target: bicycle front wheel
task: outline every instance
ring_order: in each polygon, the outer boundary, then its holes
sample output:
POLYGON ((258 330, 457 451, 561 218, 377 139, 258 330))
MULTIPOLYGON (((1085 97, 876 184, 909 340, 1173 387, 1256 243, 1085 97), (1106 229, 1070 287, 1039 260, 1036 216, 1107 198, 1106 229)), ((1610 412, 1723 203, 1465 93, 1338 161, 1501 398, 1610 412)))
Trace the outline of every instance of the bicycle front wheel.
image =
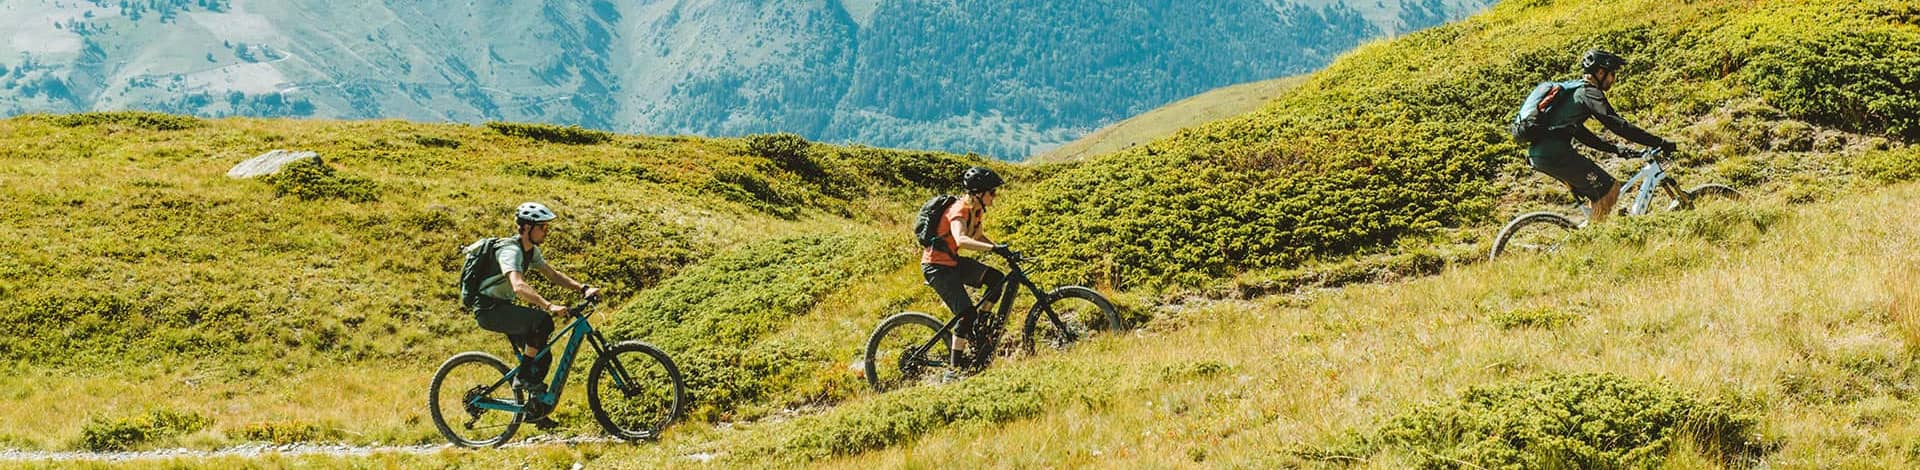
POLYGON ((929 315, 916 312, 904 312, 885 319, 868 340, 863 365, 867 380, 876 391, 883 392, 931 377, 953 366, 949 362, 952 344, 951 335, 941 332, 944 324, 929 315))
POLYGON ((1075 343, 1100 335, 1117 333, 1124 330, 1125 323, 1111 303, 1105 297, 1089 288, 1078 286, 1064 286, 1047 293, 1049 300, 1044 308, 1036 306, 1027 317, 1023 330, 1024 349, 1029 354, 1034 354, 1043 347, 1052 350, 1063 350, 1075 343))
POLYGON ((1570 220, 1561 215, 1549 212, 1536 212, 1522 215, 1509 222, 1498 235, 1490 252, 1490 258, 1497 258, 1507 252, 1543 253, 1555 251, 1562 247, 1578 226, 1570 220))
POLYGON ((472 448, 500 446, 511 438, 521 421, 520 413, 484 408, 476 404, 484 401, 498 403, 525 403, 523 394, 509 385, 500 383, 511 369, 501 360, 484 352, 467 352, 456 355, 445 362, 434 375, 429 390, 429 405, 431 417, 437 429, 455 445, 472 448))
POLYGON ((611 346, 593 365, 588 378, 588 397, 590 408, 599 424, 614 437, 630 441, 657 438, 665 427, 679 418, 685 404, 684 385, 677 367, 664 352, 639 341, 626 341, 611 346))

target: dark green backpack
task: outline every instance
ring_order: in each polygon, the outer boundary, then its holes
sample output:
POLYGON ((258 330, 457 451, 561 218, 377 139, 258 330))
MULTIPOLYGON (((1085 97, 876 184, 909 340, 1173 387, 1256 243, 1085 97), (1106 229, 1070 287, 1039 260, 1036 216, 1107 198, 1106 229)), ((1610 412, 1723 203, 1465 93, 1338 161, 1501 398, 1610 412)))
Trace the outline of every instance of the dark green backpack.
POLYGON ((943 194, 935 196, 922 205, 919 210, 913 230, 917 241, 924 248, 932 248, 946 252, 949 249, 945 243, 941 243, 938 228, 940 218, 959 197, 943 194))
POLYGON ((497 251, 498 238, 487 238, 467 252, 459 280, 462 306, 469 310, 476 310, 490 303, 494 300, 482 294, 482 284, 486 279, 501 274, 501 269, 495 255, 497 251))

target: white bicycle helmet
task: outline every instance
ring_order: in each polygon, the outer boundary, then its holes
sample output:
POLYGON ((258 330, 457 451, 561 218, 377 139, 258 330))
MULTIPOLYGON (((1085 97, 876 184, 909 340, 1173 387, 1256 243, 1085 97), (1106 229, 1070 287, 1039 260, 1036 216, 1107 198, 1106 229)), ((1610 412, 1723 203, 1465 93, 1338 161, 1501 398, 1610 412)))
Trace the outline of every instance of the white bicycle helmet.
POLYGON ((515 219, 518 224, 535 224, 548 222, 557 218, 556 214, 544 205, 534 202, 527 202, 522 204, 517 208, 515 219))

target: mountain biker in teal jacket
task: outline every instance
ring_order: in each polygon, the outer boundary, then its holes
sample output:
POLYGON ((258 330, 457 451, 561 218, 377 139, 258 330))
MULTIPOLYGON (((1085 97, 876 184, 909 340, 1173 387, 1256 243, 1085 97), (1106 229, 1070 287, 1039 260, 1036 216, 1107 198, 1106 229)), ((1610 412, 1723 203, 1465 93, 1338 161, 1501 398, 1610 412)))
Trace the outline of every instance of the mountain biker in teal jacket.
MULTIPOLYGON (((552 359, 551 353, 534 360, 541 352, 554 330, 553 318, 570 315, 567 306, 547 300, 530 286, 524 272, 537 271, 551 282, 582 293, 583 297, 593 297, 599 293, 599 289, 585 285, 558 271, 547 263, 540 247, 549 235, 549 223, 558 217, 542 204, 527 201, 516 209, 517 236, 507 238, 482 240, 464 250, 469 251, 481 248, 481 243, 498 243, 494 254, 502 273, 481 281, 481 294, 488 299, 473 311, 478 325, 484 329, 505 334, 521 356, 522 367, 515 379, 515 387, 536 394, 545 392, 544 380, 552 359), (538 309, 515 304, 517 299, 538 309)), ((553 423, 542 410, 529 410, 530 422, 542 427, 550 427, 553 423)))
POLYGON ((1576 195, 1587 199, 1593 203, 1592 221, 1598 223, 1610 215, 1619 197, 1622 184, 1606 171, 1574 149, 1571 141, 1576 140, 1587 147, 1628 157, 1625 149, 1598 136, 1585 127, 1585 122, 1590 118, 1597 119, 1610 131, 1630 141, 1671 154, 1675 149, 1675 143, 1656 136, 1628 122, 1617 113, 1608 101, 1606 93, 1616 83, 1618 70, 1626 64, 1625 59, 1605 51, 1596 49, 1587 51, 1582 58, 1585 84, 1578 89, 1569 105, 1555 106, 1543 119, 1550 130, 1543 136, 1534 140, 1528 152, 1530 167, 1568 185, 1576 195))

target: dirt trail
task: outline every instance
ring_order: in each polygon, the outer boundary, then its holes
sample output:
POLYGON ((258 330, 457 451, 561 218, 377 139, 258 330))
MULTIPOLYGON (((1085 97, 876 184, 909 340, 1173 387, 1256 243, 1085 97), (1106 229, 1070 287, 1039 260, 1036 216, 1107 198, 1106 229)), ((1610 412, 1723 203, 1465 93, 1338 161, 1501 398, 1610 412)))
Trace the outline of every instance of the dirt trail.
MULTIPOLYGON (((395 453, 402 454, 428 454, 456 448, 450 444, 400 445, 374 445, 366 446, 339 444, 315 444, 307 443, 285 444, 252 443, 217 450, 201 450, 181 448, 118 452, 53 451, 0 450, 0 462, 20 462, 43 461, 74 462, 86 461, 123 462, 184 458, 191 459, 232 457, 251 458, 271 455, 286 456, 318 455, 348 457, 395 453)), ((558 437, 536 436, 506 444, 502 448, 509 448, 625 442, 616 439, 601 437, 558 437)))

